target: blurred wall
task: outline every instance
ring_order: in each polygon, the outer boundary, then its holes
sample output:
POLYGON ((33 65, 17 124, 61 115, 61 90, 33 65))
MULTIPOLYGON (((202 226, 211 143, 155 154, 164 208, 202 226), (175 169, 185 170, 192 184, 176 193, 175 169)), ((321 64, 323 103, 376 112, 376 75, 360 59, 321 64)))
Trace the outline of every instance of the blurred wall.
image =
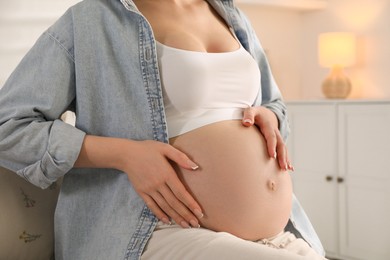
POLYGON ((274 8, 243 4, 239 5, 244 12, 248 15, 265 47, 267 49, 275 77, 284 95, 286 100, 303 99, 324 99, 321 90, 321 83, 328 73, 328 69, 319 67, 317 59, 317 38, 320 33, 334 31, 346 31, 355 33, 358 37, 358 63, 354 66, 346 69, 346 73, 350 76, 353 86, 353 90, 349 98, 372 99, 390 99, 390 86, 389 82, 390 66, 390 0, 328 0, 328 5, 324 10, 300 12, 294 10, 282 8, 274 8))
POLYGON ((25 0, 12 0, 8 1, 4 0, 0 0, 0 87, 2 87, 9 75, 41 34, 72 5, 80 1, 81 0, 35 0, 31 1, 25 0))
POLYGON ((305 73, 302 84, 302 99, 308 99, 317 98, 322 96, 319 86, 321 83, 322 79, 326 77, 328 70, 318 66, 316 52, 317 37, 319 33, 331 31, 346 31, 355 33, 358 38, 358 61, 355 66, 346 69, 346 73, 349 75, 353 85, 353 90, 350 97, 354 98, 373 99, 371 98, 390 99, 390 0, 329 0, 328 8, 320 12, 308 13, 303 16, 303 31, 302 46, 303 70, 305 73))
POLYGON ((240 4, 239 6, 249 18, 266 53, 274 76, 280 89, 286 99, 298 99, 301 97, 302 75, 302 56, 301 52, 302 40, 302 13, 289 9, 282 8, 265 7, 256 5, 240 4))

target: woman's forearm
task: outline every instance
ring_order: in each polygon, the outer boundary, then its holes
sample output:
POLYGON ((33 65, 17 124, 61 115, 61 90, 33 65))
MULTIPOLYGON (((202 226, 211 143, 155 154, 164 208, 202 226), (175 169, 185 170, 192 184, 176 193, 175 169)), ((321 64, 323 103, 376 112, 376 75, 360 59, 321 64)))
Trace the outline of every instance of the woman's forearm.
POLYGON ((124 162, 123 161, 125 146, 128 147, 133 141, 125 139, 109 137, 103 137, 90 135, 86 135, 82 146, 80 152, 79 156, 75 163, 74 167, 79 168, 111 168, 120 170, 124 170, 123 169, 124 162))

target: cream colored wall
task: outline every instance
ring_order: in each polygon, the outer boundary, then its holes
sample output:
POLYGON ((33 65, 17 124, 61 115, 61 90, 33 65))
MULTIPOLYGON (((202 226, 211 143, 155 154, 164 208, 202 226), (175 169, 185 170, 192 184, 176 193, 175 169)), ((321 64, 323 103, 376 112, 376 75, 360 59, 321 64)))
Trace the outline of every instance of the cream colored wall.
POLYGON ((266 7, 255 5, 239 4, 240 9, 248 16, 265 50, 270 63, 273 74, 278 85, 285 99, 298 99, 301 97, 302 75, 302 57, 301 53, 302 39, 302 15, 298 12, 289 9, 285 9, 266 7))
POLYGON ((22 58, 32 46, 39 36, 52 24, 65 12, 68 7, 80 1, 81 0, 36 0, 32 1, 28 0, 14 0, 8 1, 4 0, 0 0, 0 86, 1 88, 10 74, 15 68, 22 58))
POLYGON ((327 75, 328 70, 318 66, 316 53, 317 37, 319 33, 331 31, 349 31, 357 34, 358 38, 358 63, 354 66, 346 70, 353 84, 353 89, 350 98, 390 98, 390 0, 328 0, 328 6, 325 10, 318 12, 306 13, 303 17, 303 26, 302 51, 303 67, 302 98, 307 99, 322 98, 322 94, 320 88, 321 81, 327 75))
POLYGON ((390 86, 389 82, 390 66, 390 0, 328 0, 328 5, 326 9, 318 11, 301 12, 280 8, 272 8, 253 5, 239 5, 244 12, 248 15, 255 28, 258 35, 264 46, 268 51, 275 77, 283 93, 286 100, 303 99, 323 99, 321 88, 322 81, 328 73, 328 69, 319 67, 317 60, 317 38, 320 33, 334 31, 348 31, 358 34, 358 63, 354 66, 345 70, 352 80, 353 90, 349 98, 378 99, 390 99, 390 86))

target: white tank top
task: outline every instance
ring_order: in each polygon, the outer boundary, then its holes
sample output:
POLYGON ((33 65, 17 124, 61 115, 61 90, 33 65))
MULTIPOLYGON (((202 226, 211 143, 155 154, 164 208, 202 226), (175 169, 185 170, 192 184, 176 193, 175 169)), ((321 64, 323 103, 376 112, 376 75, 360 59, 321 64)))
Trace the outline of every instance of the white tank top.
POLYGON ((191 51, 170 47, 157 42, 157 50, 160 73, 162 83, 164 104, 168 129, 169 139, 205 125, 220 121, 227 120, 242 119, 243 110, 253 104, 259 92, 260 80, 260 72, 258 66, 255 61, 245 49, 240 45, 239 49, 230 52, 214 53, 191 51))

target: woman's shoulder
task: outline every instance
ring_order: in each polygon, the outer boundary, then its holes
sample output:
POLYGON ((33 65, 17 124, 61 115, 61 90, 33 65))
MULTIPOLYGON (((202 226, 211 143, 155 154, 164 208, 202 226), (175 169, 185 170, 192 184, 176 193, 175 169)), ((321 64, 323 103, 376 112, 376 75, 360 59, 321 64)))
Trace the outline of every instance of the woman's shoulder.
POLYGON ((129 12, 124 6, 120 0, 84 0, 72 6, 54 23, 52 27, 55 28, 65 26, 77 28, 78 26, 91 24, 95 26, 95 30, 104 25, 110 25, 113 21, 121 19, 125 16, 131 16, 133 12, 129 12))
POLYGON ((134 14, 126 9, 120 0, 83 0, 69 8, 53 25, 48 28, 47 33, 51 35, 55 39, 66 47, 70 48, 79 41, 87 41, 98 40, 98 35, 104 35, 108 32, 122 31, 120 27, 126 27, 126 30, 131 30, 133 24, 131 19, 126 19, 126 17, 130 17, 134 14))

